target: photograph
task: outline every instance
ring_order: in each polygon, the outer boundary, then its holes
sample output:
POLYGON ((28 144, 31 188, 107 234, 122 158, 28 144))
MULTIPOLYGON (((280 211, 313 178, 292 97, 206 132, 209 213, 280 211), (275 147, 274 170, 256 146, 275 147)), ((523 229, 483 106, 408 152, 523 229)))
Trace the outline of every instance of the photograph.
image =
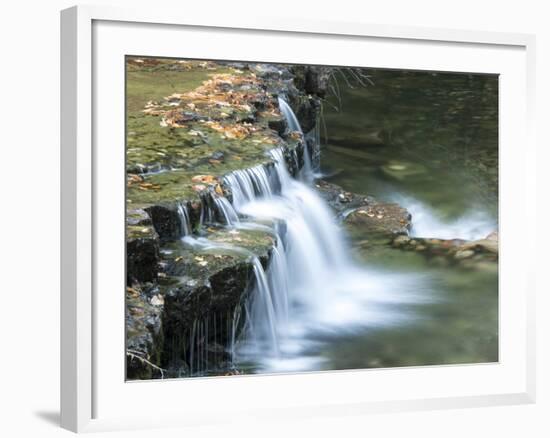
POLYGON ((125 191, 126 286, 111 292, 125 295, 126 381, 376 369, 499 363, 499 75, 458 71, 429 71, 357 66, 286 64, 232 60, 188 59, 127 55, 125 61, 125 160, 125 191))

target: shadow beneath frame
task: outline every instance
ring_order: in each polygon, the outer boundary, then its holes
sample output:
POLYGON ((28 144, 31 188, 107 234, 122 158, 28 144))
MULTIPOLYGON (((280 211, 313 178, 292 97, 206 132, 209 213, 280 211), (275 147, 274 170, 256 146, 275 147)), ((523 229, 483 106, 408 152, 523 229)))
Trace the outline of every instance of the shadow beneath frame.
POLYGON ((60 413, 57 411, 36 411, 34 414, 39 418, 45 422, 51 424, 49 425, 59 426, 60 424, 60 413))

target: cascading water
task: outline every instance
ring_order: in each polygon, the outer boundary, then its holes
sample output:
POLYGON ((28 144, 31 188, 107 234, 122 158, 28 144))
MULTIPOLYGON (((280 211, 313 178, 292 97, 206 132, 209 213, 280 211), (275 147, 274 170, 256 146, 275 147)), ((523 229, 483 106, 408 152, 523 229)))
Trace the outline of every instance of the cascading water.
MULTIPOLYGON (((265 271, 257 256, 242 248, 214 242, 204 238, 185 237, 183 241, 197 248, 208 250, 215 248, 237 252, 248 257, 252 265, 255 282, 249 301, 245 303, 246 323, 242 335, 237 339, 236 330, 240 314, 233 314, 229 350, 234 361, 255 364, 264 371, 278 371, 322 368, 323 359, 320 354, 312 354, 309 349, 320 342, 319 338, 389 323, 405 317, 391 308, 394 303, 420 301, 425 294, 420 281, 411 281, 410 275, 381 275, 356 267, 349 256, 344 237, 323 200, 307 184, 292 177, 289 172, 281 148, 269 152, 274 166, 258 166, 244 170, 237 170, 225 176, 224 183, 232 191, 232 204, 224 197, 212 193, 212 200, 218 213, 228 227, 262 229, 273 234, 276 242, 271 254, 269 267, 265 271)), ((300 127, 296 118, 286 103, 281 99, 280 104, 292 130, 300 127)), ((208 208, 201 216, 211 221, 217 214, 208 208)))
POLYGON ((304 165, 301 171, 301 176, 304 181, 312 181, 314 177, 314 173, 311 160, 311 155, 307 141, 303 131, 296 116, 289 105, 283 98, 279 97, 278 100, 280 110, 287 122, 288 126, 291 131, 299 132, 303 141, 304 149, 303 157, 304 165))
MULTIPOLYGON (((269 276, 265 271, 258 257, 246 249, 225 243, 215 242, 205 238, 198 238, 187 236, 181 240, 193 248, 207 251, 218 250, 239 254, 248 257, 252 265, 255 282, 250 303, 254 317, 250 319, 249 324, 253 326, 249 329, 249 333, 257 342, 265 342, 272 354, 278 354, 277 323, 285 319, 287 314, 288 300, 286 290, 287 284, 285 276, 285 262, 281 255, 282 244, 277 237, 277 245, 273 248, 274 254, 269 270, 269 276)), ((233 317, 232 326, 230 330, 231 338, 229 349, 232 357, 235 355, 236 329, 239 323, 240 313, 240 306, 236 307, 233 317)), ((243 223, 238 226, 244 228, 265 229, 261 225, 243 223)), ((272 230, 267 228, 268 232, 272 230)))
POLYGON ((234 225, 239 222, 239 218, 236 212, 230 202, 224 196, 213 195, 213 200, 218 212, 220 213, 223 218, 225 224, 230 226, 234 225))
POLYGON ((470 211, 460 217, 453 220, 445 220, 438 215, 435 211, 416 199, 406 196, 398 196, 394 195, 391 199, 407 209, 414 219, 413 225, 410 235, 416 237, 446 239, 456 239, 473 240, 482 239, 498 228, 497 221, 484 211, 470 211))
POLYGON ((180 219, 180 235, 183 236, 189 235, 191 232, 191 227, 189 215, 186 205, 182 204, 178 204, 178 215, 180 219))
POLYGON ((384 313, 377 310, 397 301, 417 300, 419 296, 404 285, 398 275, 391 278, 399 288, 392 292, 390 279, 355 267, 349 256, 342 233, 322 199, 307 185, 292 178, 287 169, 282 150, 276 149, 269 152, 275 164, 274 168, 258 167, 252 172, 237 171, 224 178, 233 193, 233 204, 238 214, 254 221, 274 224, 273 230, 277 238, 266 280, 256 272, 257 289, 253 295, 255 300, 250 310, 250 323, 237 351, 237 360, 254 361, 266 371, 309 369, 320 366, 321 358, 305 354, 316 336, 334 331, 383 324, 402 316, 385 308, 384 313), (266 185, 261 181, 272 181, 272 186, 266 185))

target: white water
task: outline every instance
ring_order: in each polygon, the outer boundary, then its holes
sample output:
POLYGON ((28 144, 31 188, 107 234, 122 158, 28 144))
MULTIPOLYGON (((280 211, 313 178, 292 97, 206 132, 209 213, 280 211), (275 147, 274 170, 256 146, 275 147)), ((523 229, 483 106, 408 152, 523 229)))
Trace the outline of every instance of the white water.
POLYGON ((178 213, 180 220, 180 235, 183 236, 189 235, 191 232, 191 227, 190 223, 189 214, 185 205, 179 203, 178 208, 178 213))
POLYGON ((240 221, 238 216, 236 212, 231 204, 225 197, 221 196, 213 195, 212 198, 216 206, 219 213, 223 216, 225 224, 230 226, 236 224, 240 221))
MULTIPOLYGON (((397 304, 424 301, 430 297, 427 281, 418 275, 386 273, 366 270, 355 265, 349 256, 346 240, 325 203, 306 183, 294 179, 288 172, 281 149, 270 151, 275 167, 261 166, 233 172, 225 177, 225 183, 232 191, 232 204, 224 197, 212 195, 217 212, 207 211, 202 214, 204 220, 213 220, 216 214, 222 216, 226 225, 232 228, 260 228, 273 233, 276 240, 268 269, 264 270, 258 258, 245 249, 190 236, 184 237, 183 241, 197 248, 236 251, 249 257, 253 267, 255 287, 246 306, 246 327, 239 340, 236 336, 237 314, 233 315, 230 351, 235 362, 254 363, 256 368, 265 372, 312 370, 323 368, 322 343, 332 336, 362 332, 372 327, 403 322, 411 318, 397 310, 397 304)), ((281 100, 281 107, 292 130, 300 127, 290 108, 281 100)), ((311 162, 300 178, 309 182, 311 162)))
POLYGON ((448 220, 444 219, 435 211, 416 199, 410 197, 400 196, 398 197, 394 196, 392 200, 408 210, 412 217, 412 227, 410 235, 414 237, 446 239, 455 239, 472 240, 483 239, 498 228, 496 220, 490 216, 487 212, 479 210, 469 212, 458 218, 453 220, 448 220))
POLYGON ((304 165, 301 171, 301 178, 305 181, 311 182, 314 178, 314 174, 311 161, 311 157, 308 145, 305 136, 297 118, 291 108, 285 100, 279 97, 278 101, 280 110, 285 118, 289 127, 291 131, 299 132, 301 136, 304 146, 304 153, 303 155, 304 165))
POLYGON ((318 351, 319 337, 363 330, 369 327, 401 321, 407 318, 393 309, 392 305, 405 302, 416 302, 426 298, 426 287, 422 279, 409 275, 391 275, 367 271, 356 266, 349 257, 345 239, 324 202, 309 186, 292 178, 287 170, 282 151, 277 149, 270 152, 275 163, 275 178, 262 166, 251 172, 237 172, 226 177, 226 184, 230 186, 233 194, 233 204, 239 215, 258 221, 278 224, 273 231, 278 237, 266 279, 261 276, 259 267, 255 266, 257 286, 251 308, 249 327, 237 350, 237 360, 252 361, 265 372, 322 368, 323 360, 318 351), (260 181, 275 181, 272 186, 264 185, 260 181), (312 347, 317 353, 311 352, 312 347))

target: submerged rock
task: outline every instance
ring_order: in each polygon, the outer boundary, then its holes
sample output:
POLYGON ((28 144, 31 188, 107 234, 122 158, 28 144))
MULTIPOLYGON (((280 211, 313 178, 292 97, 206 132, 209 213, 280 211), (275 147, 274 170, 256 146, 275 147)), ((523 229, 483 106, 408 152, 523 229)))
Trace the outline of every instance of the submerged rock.
POLYGON ((357 132, 351 131, 347 131, 345 136, 331 135, 330 140, 334 144, 348 147, 353 146, 352 150, 364 148, 386 146, 389 142, 388 133, 383 129, 376 129, 368 130, 364 129, 357 132))
POLYGON ((393 179, 396 179, 401 181, 409 177, 414 176, 423 175, 427 174, 427 168, 421 164, 417 163, 408 162, 402 161, 392 160, 387 163, 381 166, 380 168, 383 174, 393 179))

